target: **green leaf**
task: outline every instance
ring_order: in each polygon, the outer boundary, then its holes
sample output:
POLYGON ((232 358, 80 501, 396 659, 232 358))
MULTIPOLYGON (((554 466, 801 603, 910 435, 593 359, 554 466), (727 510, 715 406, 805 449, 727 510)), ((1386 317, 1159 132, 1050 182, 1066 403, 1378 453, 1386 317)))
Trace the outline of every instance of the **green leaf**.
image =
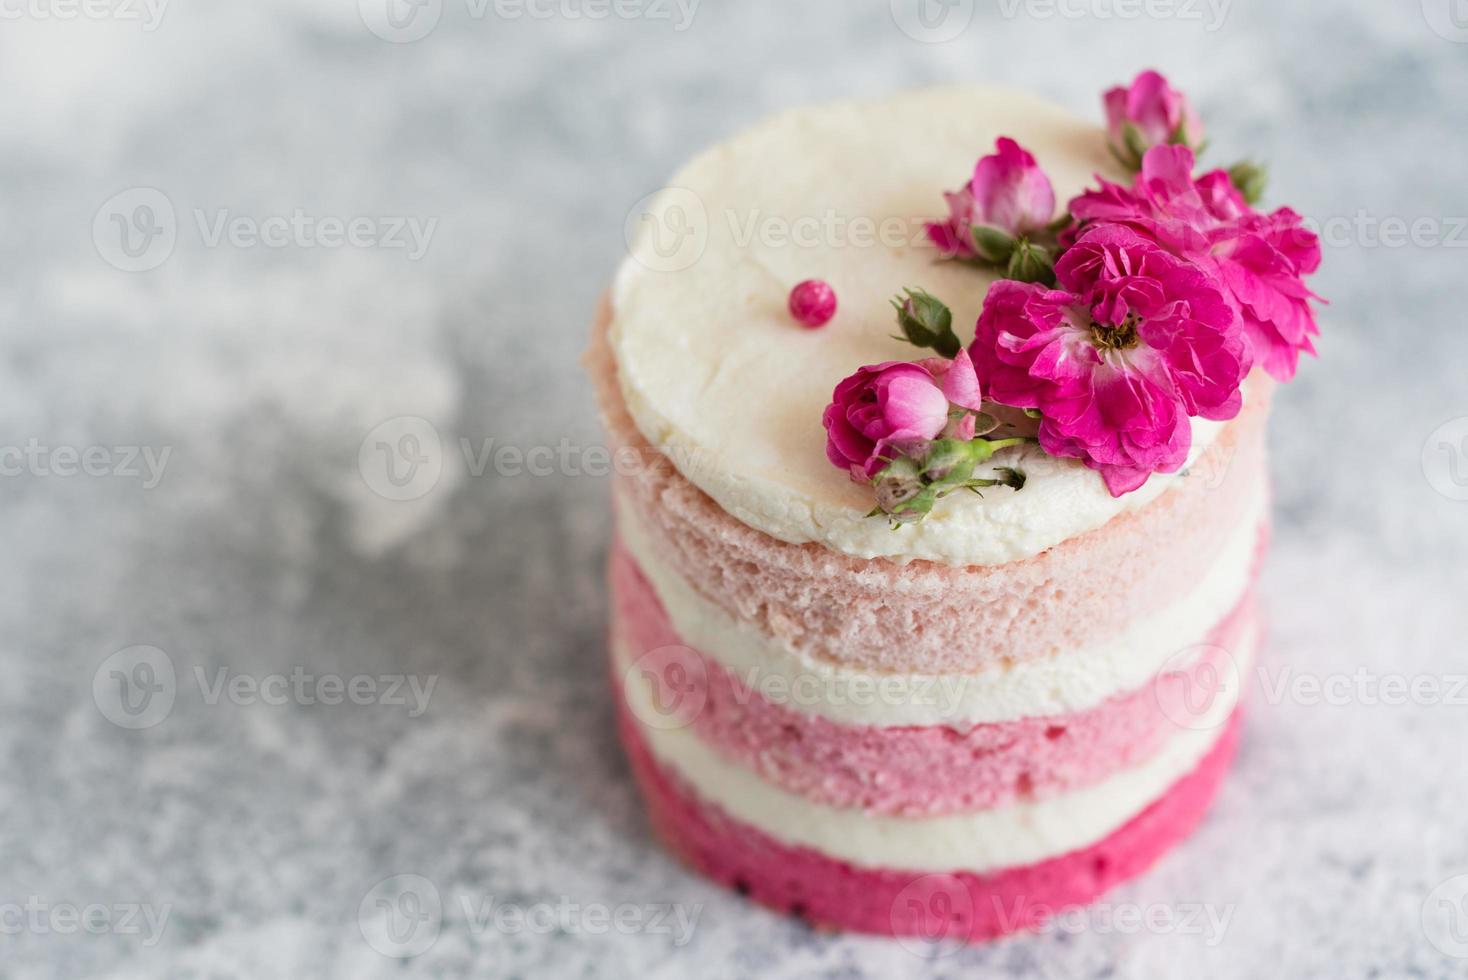
POLYGON ((1000 427, 1001 423, 997 418, 987 413, 979 412, 972 413, 975 421, 975 437, 982 437, 992 432, 1000 427))

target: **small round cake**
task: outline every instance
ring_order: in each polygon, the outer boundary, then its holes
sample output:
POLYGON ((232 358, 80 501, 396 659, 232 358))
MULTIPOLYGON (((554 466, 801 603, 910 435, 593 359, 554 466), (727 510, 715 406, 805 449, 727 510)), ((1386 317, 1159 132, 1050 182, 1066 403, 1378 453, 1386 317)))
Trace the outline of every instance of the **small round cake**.
MULTIPOLYGON (((1049 452, 1043 436, 1005 440, 977 473, 1022 472, 1023 481, 944 494, 921 521, 893 521, 875 505, 872 484, 833 464, 822 419, 837 387, 857 366, 914 360, 914 350, 894 325, 892 297, 911 287, 944 298, 964 346, 1004 270, 943 255, 925 224, 945 214, 942 192, 1006 136, 1041 160, 1061 207, 1098 178, 1130 182, 1102 127, 1016 92, 956 87, 783 113, 694 159, 651 202, 596 322, 587 362, 617 454, 610 647, 621 734, 659 837, 690 866, 754 900, 822 927, 973 942, 1027 927, 1143 871, 1198 824, 1228 767, 1239 731, 1239 699, 1260 632, 1252 588, 1269 527, 1264 430, 1273 379, 1247 364, 1229 418, 1184 417, 1184 454, 1122 494, 1088 460, 1049 452), (831 322, 811 330, 791 317, 790 290, 811 279, 830 285, 840 304, 831 322)), ((1015 412, 1008 429, 1020 432, 1037 413, 1015 412)))

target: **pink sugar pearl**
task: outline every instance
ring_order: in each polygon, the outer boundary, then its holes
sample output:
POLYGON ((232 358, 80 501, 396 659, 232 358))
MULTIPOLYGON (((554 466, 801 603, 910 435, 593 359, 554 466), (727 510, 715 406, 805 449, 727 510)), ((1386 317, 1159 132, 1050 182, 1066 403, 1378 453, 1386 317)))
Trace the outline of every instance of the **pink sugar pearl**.
POLYGON ((788 304, 792 316, 805 327, 813 329, 822 327, 834 317, 837 307, 837 296, 830 284, 822 280, 805 280, 795 286, 790 293, 788 304))

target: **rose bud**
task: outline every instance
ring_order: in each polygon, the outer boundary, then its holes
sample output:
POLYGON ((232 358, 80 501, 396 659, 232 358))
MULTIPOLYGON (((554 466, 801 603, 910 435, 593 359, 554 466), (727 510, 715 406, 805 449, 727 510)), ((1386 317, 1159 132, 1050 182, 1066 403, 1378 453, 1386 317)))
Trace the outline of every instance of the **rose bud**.
POLYGON ((1046 230, 1055 212, 1055 195, 1051 183, 1032 155, 1012 139, 1001 137, 996 144, 996 153, 979 159, 968 185, 945 195, 951 213, 948 222, 927 225, 929 236, 947 256, 979 260, 994 264, 1006 264, 1018 240, 1046 230))
POLYGON ((1201 122, 1184 95, 1172 88, 1166 78, 1155 70, 1140 73, 1129 87, 1116 87, 1104 94, 1104 102, 1108 123, 1108 144, 1118 160, 1133 171, 1140 170, 1146 150, 1163 145, 1183 145, 1197 153, 1204 145, 1204 134, 1201 122))

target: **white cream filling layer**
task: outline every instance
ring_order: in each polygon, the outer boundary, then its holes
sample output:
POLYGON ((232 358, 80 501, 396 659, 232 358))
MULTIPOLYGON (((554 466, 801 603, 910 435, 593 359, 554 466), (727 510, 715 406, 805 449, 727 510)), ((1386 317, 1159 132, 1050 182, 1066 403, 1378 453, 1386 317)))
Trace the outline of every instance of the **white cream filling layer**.
POLYGON ((633 509, 618 499, 619 532, 626 548, 642 569, 682 641, 717 662, 753 690, 793 708, 845 724, 883 727, 947 725, 961 730, 975 725, 1081 711, 1148 683, 1172 657, 1197 646, 1243 597, 1251 582, 1266 499, 1262 483, 1226 545, 1192 591, 1176 603, 1132 625, 1122 636, 1085 649, 968 674, 883 674, 835 664, 792 651, 753 625, 737 619, 698 593, 680 574, 658 558, 633 509))
MULTIPOLYGON (((837 104, 781 114, 690 161, 629 223, 631 249, 616 278, 609 336, 626 405, 645 439, 667 452, 682 474, 736 518, 785 542, 816 542, 857 557, 991 565, 1024 559, 1152 501, 1179 477, 1159 473, 1136 491, 1114 499, 1094 471, 1030 447, 1005 450, 994 462, 1023 469, 1029 481, 1023 489, 952 494, 924 521, 894 533, 882 518, 869 518, 873 495, 827 461, 821 416, 837 383, 864 365, 930 355, 898 340, 889 298, 906 287, 923 287, 951 305, 959 339, 970 340, 992 275, 963 264, 941 261, 923 233, 924 222, 947 216, 942 192, 962 184, 1000 136, 1011 136, 1033 152, 1055 186, 1059 208, 1102 173, 1119 180, 1101 127, 1021 93, 980 88, 945 88, 908 93, 881 101, 837 104), (840 308, 834 320, 819 331, 800 328, 785 310, 790 288, 806 278, 825 278, 836 290, 840 308)), ((1218 435, 1221 424, 1194 419, 1191 464, 1218 435)))
MULTIPOLYGON (((1040 801, 975 812, 924 818, 893 817, 816 803, 772 785, 752 771, 721 756, 690 727, 662 728, 639 724, 641 734, 654 758, 683 778, 702 800, 787 845, 810 848, 832 858, 867 868, 938 872, 966 871, 979 873, 1032 864, 1101 842, 1165 793, 1180 779, 1194 769, 1215 744, 1240 697, 1256 649, 1254 635, 1233 654, 1238 670, 1216 691, 1210 705, 1187 721, 1155 756, 1140 765, 1118 772, 1099 784, 1040 801)), ((622 689, 635 718, 659 717, 648 682, 630 677, 622 689)), ((631 662, 625 651, 617 653, 622 667, 631 662)))

